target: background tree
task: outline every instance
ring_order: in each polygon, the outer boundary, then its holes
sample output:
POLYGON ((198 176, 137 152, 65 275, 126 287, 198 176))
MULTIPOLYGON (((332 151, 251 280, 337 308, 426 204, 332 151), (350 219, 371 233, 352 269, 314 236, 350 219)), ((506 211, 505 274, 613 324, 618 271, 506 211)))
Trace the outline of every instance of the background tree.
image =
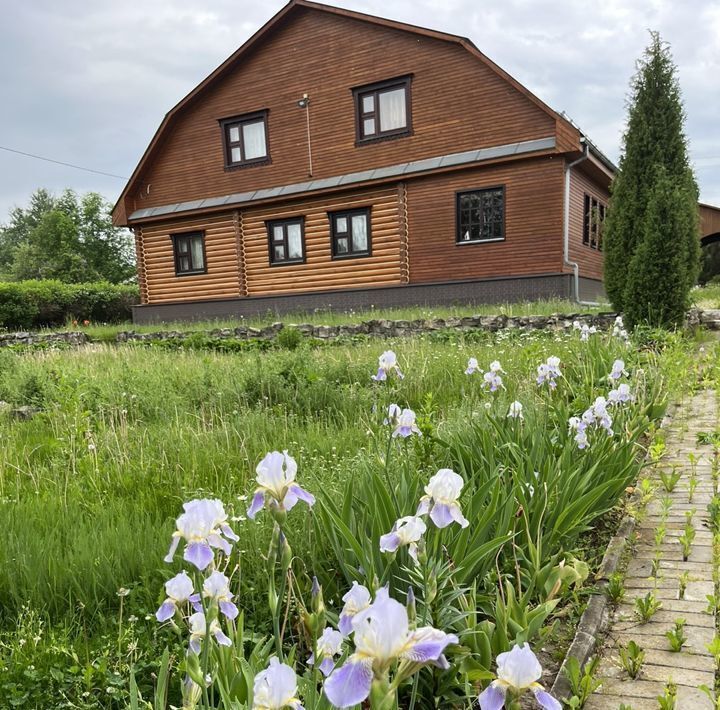
MULTIPOLYGON (((676 312, 652 306, 652 300, 663 296, 658 290, 640 293, 637 286, 630 287, 631 265, 642 240, 651 234, 659 252, 648 254, 648 258, 664 259, 663 250, 677 251, 675 240, 683 241, 683 263, 677 267, 682 269, 684 287, 688 291, 695 283, 698 274, 700 249, 697 216, 698 189, 689 161, 684 125, 685 118, 677 74, 668 45, 661 40, 658 33, 651 32, 651 42, 637 66, 628 101, 628 118, 619 170, 612 187, 610 205, 604 230, 605 270, 605 289, 614 308, 625 313, 630 306, 630 292, 643 299, 650 299, 642 312, 649 322, 659 325, 664 324, 649 313, 676 312), (691 202, 694 218, 691 225, 685 218, 671 223, 683 230, 679 232, 668 223, 664 226, 658 224, 656 215, 648 214, 651 202, 657 206, 658 194, 669 194, 655 184, 661 177, 678 188, 677 197, 691 202)), ((680 300, 685 304, 687 297, 686 293, 680 300)))
POLYGON ((0 228, 0 272, 6 280, 43 279, 56 279, 70 283, 106 280, 115 283, 127 282, 135 277, 133 237, 127 230, 114 227, 111 220, 111 206, 99 193, 89 192, 79 197, 73 190, 66 190, 57 198, 44 189, 38 189, 31 197, 27 208, 18 207, 12 210, 9 223, 0 228))

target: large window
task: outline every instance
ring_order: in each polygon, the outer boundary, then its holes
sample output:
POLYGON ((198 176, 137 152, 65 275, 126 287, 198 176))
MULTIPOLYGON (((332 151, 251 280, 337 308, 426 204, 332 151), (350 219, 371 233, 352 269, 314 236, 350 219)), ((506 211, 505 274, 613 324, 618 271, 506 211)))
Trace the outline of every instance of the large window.
POLYGON ((206 273, 206 265, 204 241, 204 235, 201 231, 192 233, 176 234, 172 235, 176 275, 179 276, 206 273))
POLYGON ((370 212, 369 208, 330 213, 332 249, 333 257, 342 258, 371 255, 370 217, 370 212))
POLYGON ((269 159, 267 144, 267 110, 255 113, 222 120, 221 124, 225 157, 225 167, 230 168, 265 162, 269 159))
POLYGON ((457 195, 457 231, 456 240, 458 244, 500 240, 504 239, 504 188, 499 187, 461 192, 457 195))
POLYGON ((411 129, 410 100, 410 76, 399 78, 353 89, 356 106, 356 130, 358 143, 384 138, 395 137, 409 134, 411 129))
POLYGON ((601 202, 596 198, 585 193, 584 198, 583 223, 583 244, 593 249, 602 250, 602 235, 607 209, 605 204, 601 202))
POLYGON ((290 219, 269 221, 267 225, 269 244, 269 256, 271 265, 280 265, 304 262, 304 217, 290 219))

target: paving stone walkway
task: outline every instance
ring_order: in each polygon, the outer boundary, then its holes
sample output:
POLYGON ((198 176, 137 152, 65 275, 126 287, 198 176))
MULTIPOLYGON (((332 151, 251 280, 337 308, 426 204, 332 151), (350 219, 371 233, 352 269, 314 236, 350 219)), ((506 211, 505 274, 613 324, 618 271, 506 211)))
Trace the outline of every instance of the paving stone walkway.
POLYGON ((658 467, 658 471, 670 471, 675 465, 683 474, 672 493, 667 494, 655 470, 651 474, 656 484, 655 493, 636 529, 636 546, 625 575, 625 598, 612 614, 597 676, 603 683, 584 706, 588 710, 618 710, 623 704, 633 710, 659 709, 657 697, 664 694, 666 685, 670 680, 677 685, 676 710, 713 710, 714 705, 698 687, 703 684, 714 686, 714 661, 707 649, 715 634, 716 618, 705 611, 708 607, 706 594, 714 594, 712 535, 707 525, 707 506, 713 496, 712 449, 710 445, 697 446, 697 432, 715 430, 718 423, 715 391, 705 391, 695 396, 676 409, 670 426, 665 435, 667 451, 658 467), (645 658, 637 679, 631 679, 621 665, 618 649, 633 640, 645 650, 645 658), (640 623, 635 613, 635 600, 653 590, 663 605, 647 623, 640 623), (666 635, 678 618, 686 619, 685 634, 688 639, 681 652, 672 652, 666 635), (696 534, 689 558, 685 562, 679 541, 686 524, 686 512, 694 511, 692 519, 696 534), (653 559, 656 553, 655 535, 663 521, 668 532, 659 548, 662 552, 657 576, 653 575, 653 559), (691 467, 688 457, 689 452, 700 458, 696 468, 698 483, 692 503, 688 502, 691 467), (685 594, 680 599, 680 578, 688 572, 685 594), (664 514, 662 500, 667 495, 671 501, 671 508, 664 514))

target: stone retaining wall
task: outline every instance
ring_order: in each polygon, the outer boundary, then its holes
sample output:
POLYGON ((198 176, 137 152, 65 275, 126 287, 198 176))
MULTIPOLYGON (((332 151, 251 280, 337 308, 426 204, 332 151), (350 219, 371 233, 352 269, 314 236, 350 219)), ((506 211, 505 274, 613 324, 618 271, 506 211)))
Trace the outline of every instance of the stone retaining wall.
POLYGON ((574 321, 579 321, 605 330, 613 324, 616 313, 604 313, 595 315, 583 314, 513 317, 501 315, 491 316, 476 316, 411 320, 369 320, 354 324, 332 326, 303 323, 297 324, 279 322, 260 329, 244 326, 195 332, 171 331, 156 331, 148 333, 129 331, 118 333, 117 342, 142 342, 172 339, 183 340, 198 332, 208 337, 223 339, 274 339, 284 327, 295 329, 307 337, 328 340, 342 336, 365 335, 381 337, 409 336, 448 329, 465 331, 480 330, 491 332, 510 329, 525 330, 538 330, 542 329, 565 330, 571 329, 574 321))
MULTIPOLYGON (((611 328, 616 316, 615 312, 594 314, 555 314, 547 316, 508 316, 502 315, 458 317, 411 320, 369 320, 358 323, 333 326, 304 323, 297 324, 277 322, 260 329, 245 326, 199 331, 159 330, 146 333, 139 333, 132 330, 119 332, 116 337, 117 343, 175 340, 183 340, 198 334, 217 339, 250 339, 273 340, 285 326, 294 328, 307 337, 328 340, 342 336, 365 335, 381 337, 410 336, 447 329, 466 331, 479 330, 494 332, 501 330, 533 330, 548 329, 562 331, 571 329, 575 320, 602 329, 611 328)), ((0 334, 0 346, 63 343, 75 346, 84 345, 91 340, 84 332, 33 333, 27 332, 0 334)), ((720 310, 706 310, 692 309, 688 314, 687 325, 702 325, 711 330, 720 330, 720 310)))

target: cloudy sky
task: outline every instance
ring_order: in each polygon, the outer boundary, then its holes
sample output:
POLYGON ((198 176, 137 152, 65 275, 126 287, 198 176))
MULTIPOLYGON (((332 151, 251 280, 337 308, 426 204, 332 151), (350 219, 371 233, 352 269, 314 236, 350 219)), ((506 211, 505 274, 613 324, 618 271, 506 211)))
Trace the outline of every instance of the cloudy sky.
MULTIPOLYGON (((125 181, 65 167, 8 152, 9 148, 121 176, 129 176, 165 113, 282 6, 282 0, 251 2, 243 0, 69 0, 4 1, 0 31, 0 147, 0 223, 5 222, 12 205, 24 205, 35 188, 98 190, 114 203, 125 181)), ((480 49, 558 111, 565 111, 611 159, 618 159, 625 112, 624 102, 636 59, 648 42, 647 29, 657 29, 671 45, 684 94, 691 154, 704 201, 720 205, 720 3, 716 0, 502 0, 334 0, 333 4, 470 37, 480 49)))

